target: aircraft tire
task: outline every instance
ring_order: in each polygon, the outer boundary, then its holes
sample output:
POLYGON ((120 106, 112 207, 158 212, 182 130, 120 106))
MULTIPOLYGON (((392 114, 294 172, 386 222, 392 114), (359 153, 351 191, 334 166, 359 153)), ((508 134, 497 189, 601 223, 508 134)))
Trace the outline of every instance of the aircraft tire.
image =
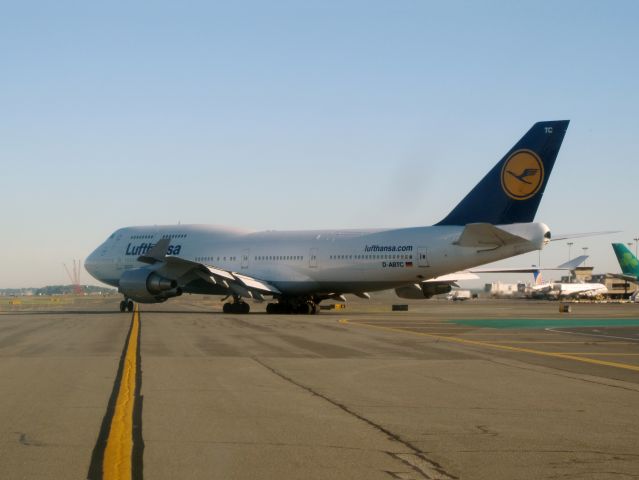
POLYGON ((127 305, 125 301, 121 301, 119 306, 120 312, 125 312, 126 310, 127 305))
POLYGON ((225 303, 223 306, 223 313, 244 314, 248 314, 250 311, 250 305, 245 302, 239 302, 235 303, 225 303))
POLYGON ((132 312, 134 309, 134 303, 132 300, 128 300, 126 303, 126 308, 128 312, 132 312))
POLYGON ((301 314, 308 315, 311 311, 310 305, 308 303, 304 303, 299 305, 297 313, 301 314))

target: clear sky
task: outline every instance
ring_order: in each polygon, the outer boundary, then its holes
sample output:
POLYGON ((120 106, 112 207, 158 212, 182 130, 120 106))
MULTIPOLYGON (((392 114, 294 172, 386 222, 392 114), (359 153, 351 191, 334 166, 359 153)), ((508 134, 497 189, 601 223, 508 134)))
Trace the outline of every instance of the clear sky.
MULTIPOLYGON (((209 223, 257 229, 291 229, 416 226, 437 223, 536 120, 571 119, 571 123, 536 219, 547 223, 554 233, 622 230, 619 234, 574 240, 573 257, 586 245, 596 271, 619 271, 609 242, 638 238, 637 207, 639 108, 639 1, 443 2, 439 1, 300 1, 296 2, 116 2, 44 1, 4 2, 0 19, 0 149, 2 222, 0 288, 69 283, 61 263, 85 257, 117 227, 140 224, 209 223)), ((560 241, 542 252, 542 265, 551 266, 568 259, 568 247, 560 241)), ((537 253, 501 263, 507 265, 537 264, 537 253)), ((83 271, 83 283, 96 283, 83 271)))

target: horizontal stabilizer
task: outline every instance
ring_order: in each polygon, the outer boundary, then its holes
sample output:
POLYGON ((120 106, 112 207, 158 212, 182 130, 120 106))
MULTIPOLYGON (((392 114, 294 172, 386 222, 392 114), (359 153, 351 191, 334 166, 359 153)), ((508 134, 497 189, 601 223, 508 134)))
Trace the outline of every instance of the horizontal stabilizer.
POLYGON ((453 244, 464 247, 493 248, 497 248, 503 246, 529 242, 525 238, 512 234, 493 225, 485 223, 476 223, 466 225, 459 238, 453 244))

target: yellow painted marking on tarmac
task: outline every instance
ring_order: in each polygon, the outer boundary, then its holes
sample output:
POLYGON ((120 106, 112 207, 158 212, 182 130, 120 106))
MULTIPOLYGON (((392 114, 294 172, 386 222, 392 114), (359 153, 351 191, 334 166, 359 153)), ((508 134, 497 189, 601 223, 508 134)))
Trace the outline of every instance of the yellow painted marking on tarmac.
POLYGON ((541 340, 537 341, 526 341, 504 340, 495 340, 490 342, 493 343, 521 344, 564 344, 597 345, 636 345, 636 342, 615 342, 597 341, 593 342, 581 341, 545 341, 541 340))
POLYGON ((483 341, 440 335, 397 328, 380 326, 357 322, 350 322, 346 321, 348 324, 398 333, 403 333, 449 341, 468 345, 472 345, 517 352, 564 359, 587 363, 607 366, 639 372, 639 365, 633 365, 590 358, 577 356, 573 354, 549 352, 527 348, 496 344, 483 341))
POLYGON ((556 353, 565 354, 582 355, 605 356, 639 356, 639 353, 623 353, 603 352, 558 352, 556 353))
POLYGON ((131 479, 132 470, 131 465, 133 446, 133 413, 135 398, 137 358, 137 350, 139 330, 139 311, 136 303, 133 318, 133 323, 127 347, 119 390, 105 450, 103 464, 103 480, 118 480, 131 479))

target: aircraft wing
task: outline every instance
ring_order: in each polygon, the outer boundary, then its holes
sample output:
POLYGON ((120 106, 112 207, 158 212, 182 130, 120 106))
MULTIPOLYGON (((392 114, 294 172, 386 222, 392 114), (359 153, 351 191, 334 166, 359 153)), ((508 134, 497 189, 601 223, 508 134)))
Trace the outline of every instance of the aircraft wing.
POLYGON ((160 240, 146 255, 138 257, 138 261, 151 264, 160 264, 155 271, 168 278, 176 280, 180 283, 185 284, 192 280, 200 278, 227 291, 227 293, 262 300, 262 294, 277 295, 281 293, 276 287, 263 280, 201 263, 165 254, 170 238, 160 240))
POLYGON ((551 242, 556 241, 571 239, 588 237, 618 233, 621 231, 597 231, 595 232, 574 233, 570 234, 561 234, 553 235, 550 240, 551 242))
POLYGON ((454 244, 465 247, 481 247, 490 249, 497 248, 502 246, 530 242, 527 239, 510 233, 491 224, 485 223, 473 223, 465 226, 461 234, 454 244))
POLYGON ((581 255, 572 260, 559 265, 556 267, 539 267, 535 266, 527 267, 499 268, 483 268, 470 270, 473 273, 533 273, 541 271, 558 271, 573 270, 585 261, 589 257, 586 255, 581 255))
POLYGON ((444 275, 426 280, 421 283, 454 283, 458 281, 465 280, 469 280, 481 278, 474 273, 470 271, 460 271, 453 273, 444 275))

